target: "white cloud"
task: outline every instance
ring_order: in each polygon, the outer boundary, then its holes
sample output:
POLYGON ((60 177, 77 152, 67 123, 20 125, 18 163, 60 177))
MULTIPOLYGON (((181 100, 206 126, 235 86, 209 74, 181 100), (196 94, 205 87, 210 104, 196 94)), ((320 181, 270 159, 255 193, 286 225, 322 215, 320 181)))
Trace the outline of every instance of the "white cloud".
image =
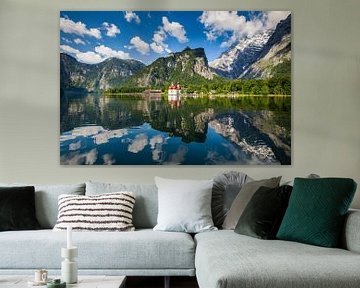
POLYGON ((110 24, 106 22, 105 23, 104 21, 103 26, 106 30, 106 35, 110 37, 116 37, 117 34, 120 34, 120 29, 114 24, 110 24))
POLYGON ((162 147, 165 142, 165 138, 160 134, 152 137, 149 142, 150 145, 152 150, 152 159, 155 161, 160 161, 162 157, 163 154, 162 147))
POLYGON ((188 42, 188 38, 186 36, 186 32, 184 28, 180 23, 176 22, 170 22, 166 16, 162 17, 163 28, 165 32, 167 32, 170 36, 174 37, 181 43, 183 43, 188 42))
POLYGON ((89 52, 79 53, 76 54, 76 57, 79 61, 90 64, 96 64, 101 62, 105 59, 98 54, 94 52, 90 51, 89 52))
POLYGON ((186 154, 187 154, 189 150, 190 149, 183 145, 181 145, 176 152, 169 155, 168 159, 165 164, 181 164, 184 162, 186 154))
POLYGON ((210 31, 205 31, 206 36, 209 41, 214 41, 218 38, 217 37, 214 32, 210 31))
POLYGON ((83 23, 79 21, 80 22, 75 22, 70 19, 61 17, 60 20, 60 30, 64 32, 64 33, 75 34, 81 36, 88 36, 93 37, 97 39, 101 39, 101 33, 99 29, 95 28, 87 28, 86 24, 83 23))
POLYGON ((129 133, 127 129, 117 129, 115 130, 104 130, 100 132, 92 137, 94 139, 94 143, 98 145, 104 144, 109 142, 109 140, 116 138, 121 138, 129 133))
POLYGON ((63 52, 71 54, 74 54, 81 53, 80 51, 76 49, 71 47, 72 46, 64 45, 60 45, 60 51, 63 52))
POLYGON ((168 47, 168 45, 164 42, 167 37, 167 36, 163 28, 164 27, 159 27, 159 30, 155 32, 152 39, 153 41, 150 45, 150 46, 154 52, 160 54, 164 52, 165 51, 169 53, 171 53, 171 51, 168 47))
POLYGON ((125 13, 124 17, 126 20, 126 21, 130 23, 133 19, 138 25, 141 21, 139 17, 135 12, 129 11, 125 11, 125 13))
POLYGON ((73 42, 72 41, 64 37, 60 38, 65 42, 69 44, 73 42))
POLYGON ((77 59, 78 61, 83 62, 89 64, 96 64, 101 62, 108 58, 130 59, 130 57, 129 53, 124 52, 120 50, 117 51, 103 45, 97 46, 94 48, 95 52, 93 51, 82 52, 70 46, 66 45, 61 45, 60 47, 60 51, 63 52, 74 55, 77 59))
POLYGON ((140 134, 136 136, 134 140, 132 140, 132 142, 128 147, 128 151, 133 153, 137 153, 143 150, 148 143, 148 136, 144 134, 140 134))
POLYGON ((154 42, 153 41, 150 45, 151 49, 156 53, 160 54, 164 52, 164 47, 154 42))
POLYGON ((67 155, 65 156, 61 156, 61 164, 70 165, 92 165, 96 162, 98 153, 96 149, 93 149, 88 152, 82 153, 78 151, 75 152, 77 153, 67 155))
POLYGON ((113 57, 121 59, 129 59, 130 57, 129 53, 119 50, 117 51, 103 45, 102 45, 95 47, 95 52, 96 52, 105 58, 111 58, 113 57))
POLYGON ((264 13, 265 21, 265 25, 267 29, 274 29, 279 22, 279 21, 284 19, 292 12, 288 11, 269 11, 264 13))
POLYGON ((86 43, 82 40, 79 38, 78 38, 74 40, 74 43, 78 44, 79 46, 79 44, 86 45, 86 43))
POLYGON ((103 61, 105 59, 102 57, 98 54, 90 51, 86 52, 82 52, 78 50, 67 45, 61 45, 60 47, 60 51, 63 52, 74 55, 78 61, 90 64, 95 64, 103 61))
POLYGON ((111 154, 104 154, 102 158, 103 158, 104 164, 105 165, 113 165, 116 161, 117 160, 113 159, 113 155, 111 154))
POLYGON ((161 134, 153 136, 150 140, 149 143, 151 147, 151 149, 155 149, 156 144, 163 144, 165 141, 164 137, 161 134))
POLYGON ((79 150, 81 147, 81 141, 77 141, 79 142, 71 143, 69 145, 69 150, 72 151, 79 150))
POLYGON ((225 36, 226 40, 221 45, 222 47, 230 45, 244 37, 250 36, 250 37, 259 32, 261 32, 267 29, 273 29, 280 20, 285 18, 291 13, 288 11, 271 11, 262 13, 255 16, 248 20, 243 16, 237 14, 237 11, 204 11, 198 20, 204 25, 205 29, 204 33, 205 33, 209 41, 213 41, 221 36, 225 36))
POLYGON ((138 36, 134 36, 130 41, 131 46, 129 46, 130 50, 132 48, 134 48, 139 52, 144 55, 149 53, 150 49, 150 45, 144 41, 138 36))

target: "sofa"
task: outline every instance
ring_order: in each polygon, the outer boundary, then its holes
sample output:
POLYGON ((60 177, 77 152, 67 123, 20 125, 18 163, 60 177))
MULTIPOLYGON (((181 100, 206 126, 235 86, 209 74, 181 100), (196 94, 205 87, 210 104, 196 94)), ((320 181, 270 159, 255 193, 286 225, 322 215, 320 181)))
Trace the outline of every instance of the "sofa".
MULTIPOLYGON (((50 229, 56 224, 57 210, 57 199, 60 194, 93 195, 100 193, 123 191, 133 191, 136 197, 136 201, 133 213, 133 223, 137 230, 129 232, 73 232, 73 241, 78 250, 77 260, 80 274, 91 274, 141 276, 177 276, 196 276, 200 288, 268 287, 360 287, 360 210, 349 210, 344 226, 342 248, 326 248, 293 242, 276 240, 263 240, 237 234, 230 230, 222 230, 199 233, 195 235, 179 232, 152 231, 157 222, 157 189, 155 185, 107 183, 89 182, 85 184, 69 185, 35 185, 35 194, 36 214, 42 229, 36 230, 0 232, 0 275, 19 274, 29 274, 40 268, 48 269, 50 275, 59 275, 61 262, 60 249, 66 246, 66 232, 57 232, 50 229)), ((14 186, 14 184, 4 184, 0 186, 14 186)), ((165 281, 165 286, 169 285, 169 281, 165 281)))

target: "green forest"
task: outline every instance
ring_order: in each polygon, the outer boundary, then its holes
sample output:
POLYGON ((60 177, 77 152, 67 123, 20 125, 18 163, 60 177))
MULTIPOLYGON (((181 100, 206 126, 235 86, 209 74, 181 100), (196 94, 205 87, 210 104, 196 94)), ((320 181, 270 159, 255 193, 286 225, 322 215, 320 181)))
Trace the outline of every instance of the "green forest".
MULTIPOLYGON (((218 77, 214 80, 206 81, 202 83, 181 83, 183 93, 200 93, 207 94, 212 93, 219 94, 236 93, 244 95, 291 95, 291 81, 290 77, 274 77, 270 79, 262 80, 264 79, 235 80, 229 80, 218 77)), ((124 86, 107 90, 104 94, 131 93, 140 93, 148 89, 160 89, 165 93, 171 83, 167 83, 160 87, 144 87, 124 86)))

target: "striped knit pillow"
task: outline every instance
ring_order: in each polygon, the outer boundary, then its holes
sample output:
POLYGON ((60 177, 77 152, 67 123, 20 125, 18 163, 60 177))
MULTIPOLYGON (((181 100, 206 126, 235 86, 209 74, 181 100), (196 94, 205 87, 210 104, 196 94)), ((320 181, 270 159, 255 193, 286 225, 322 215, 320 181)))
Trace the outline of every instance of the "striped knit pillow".
POLYGON ((125 191, 123 192, 109 193, 98 195, 89 196, 67 195, 60 195, 58 199, 58 207, 59 209, 57 222, 54 228, 55 231, 66 230, 68 225, 72 226, 73 231, 133 231, 134 227, 132 221, 132 213, 135 202, 135 197, 133 193, 125 191))

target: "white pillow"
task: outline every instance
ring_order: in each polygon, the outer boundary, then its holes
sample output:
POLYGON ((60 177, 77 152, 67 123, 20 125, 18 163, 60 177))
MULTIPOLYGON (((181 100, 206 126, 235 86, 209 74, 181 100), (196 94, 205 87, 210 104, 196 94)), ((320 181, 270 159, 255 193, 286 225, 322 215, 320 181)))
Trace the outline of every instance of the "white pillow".
POLYGON ((155 177, 155 182, 158 189, 158 211, 157 224, 154 228, 154 230, 183 232, 194 233, 217 230, 213 222, 211 212, 211 204, 213 180, 204 180, 200 181, 192 180, 184 180, 166 179, 158 177, 155 177))
POLYGON ((59 196, 58 201, 59 209, 58 220, 53 230, 56 231, 66 230, 68 225, 72 226, 73 231, 133 231, 134 227, 132 221, 132 213, 135 202, 135 197, 132 192, 122 191, 123 192, 108 193, 97 195, 88 196, 68 195, 64 194, 59 196))

